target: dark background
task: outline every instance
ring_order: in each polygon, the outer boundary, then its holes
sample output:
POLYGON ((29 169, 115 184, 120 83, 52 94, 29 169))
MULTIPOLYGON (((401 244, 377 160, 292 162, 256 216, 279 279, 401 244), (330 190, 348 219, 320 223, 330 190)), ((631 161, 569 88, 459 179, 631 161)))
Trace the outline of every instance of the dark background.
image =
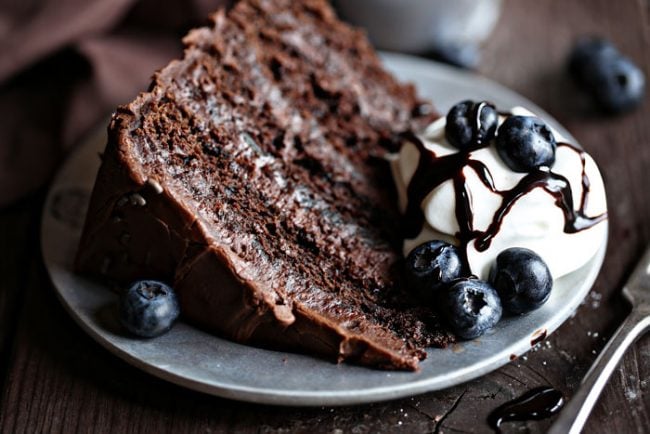
MULTIPOLYGON (((483 49, 479 72, 530 98, 558 119, 583 144, 601 166, 608 191, 611 231, 606 260, 597 282, 577 314, 548 339, 522 358, 480 379, 449 389, 392 402, 345 408, 281 408, 239 403, 192 392, 159 380, 133 368, 101 348, 68 317, 57 300, 43 266, 39 246, 40 215, 48 179, 67 152, 118 104, 129 101, 137 91, 146 87, 151 72, 180 54, 179 37, 215 6, 209 1, 166 3, 124 0, 38 2, 1 0, 0 5, 0 327, 0 432, 78 431, 135 432, 409 432, 487 432, 486 415, 502 403, 538 385, 550 385, 570 396, 601 348, 628 311, 620 296, 621 285, 650 239, 650 112, 647 101, 636 111, 617 117, 599 115, 567 79, 564 66, 568 51, 577 35, 598 34, 610 39, 646 72, 650 73, 649 8, 647 0, 541 0, 506 0, 498 27, 483 49)), ((591 433, 649 433, 650 337, 635 344, 610 380, 584 431, 591 433)), ((506 425, 505 432, 543 432, 551 424, 551 420, 506 425)))

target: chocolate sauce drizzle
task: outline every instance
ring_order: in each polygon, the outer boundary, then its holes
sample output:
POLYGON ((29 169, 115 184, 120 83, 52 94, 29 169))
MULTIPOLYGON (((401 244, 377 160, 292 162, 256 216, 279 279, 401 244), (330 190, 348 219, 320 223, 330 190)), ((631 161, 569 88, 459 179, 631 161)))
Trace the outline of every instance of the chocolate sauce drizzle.
POLYGON ((539 387, 528 392, 516 399, 508 402, 499 407, 488 416, 488 422, 491 428, 500 433, 500 426, 503 422, 512 421, 540 420, 551 416, 557 413, 561 409, 564 404, 564 399, 561 393, 557 390, 550 387, 539 387))
MULTIPOLYGON (((481 126, 480 110, 490 103, 483 102, 475 105, 473 132, 474 141, 472 146, 467 150, 439 157, 433 152, 425 148, 424 143, 410 131, 402 136, 417 147, 420 154, 418 166, 407 188, 407 204, 403 229, 405 238, 413 238, 419 234, 422 229, 425 219, 421 206, 422 202, 432 190, 448 180, 452 180, 455 192, 455 215, 460 229, 455 235, 460 242, 461 252, 467 265, 467 246, 474 240, 477 251, 484 251, 488 249, 493 238, 498 234, 504 218, 518 200, 535 188, 542 188, 555 199, 555 204, 563 211, 565 222, 564 233, 576 233, 589 228, 606 219, 607 213, 591 217, 585 215, 590 187, 590 182, 586 172, 585 152, 579 147, 566 143, 559 143, 557 147, 567 147, 579 154, 582 164, 582 195, 578 209, 574 210, 574 201, 568 180, 561 175, 553 173, 549 168, 540 168, 525 175, 516 186, 509 190, 498 190, 488 169, 483 163, 470 157, 470 152, 489 146, 489 141, 482 144, 478 132, 481 126), (464 167, 469 167, 475 172, 482 183, 492 192, 502 197, 501 205, 495 213, 492 222, 484 232, 473 229, 473 214, 472 201, 463 172, 464 167)), ((500 115, 511 116, 510 112, 500 115)))

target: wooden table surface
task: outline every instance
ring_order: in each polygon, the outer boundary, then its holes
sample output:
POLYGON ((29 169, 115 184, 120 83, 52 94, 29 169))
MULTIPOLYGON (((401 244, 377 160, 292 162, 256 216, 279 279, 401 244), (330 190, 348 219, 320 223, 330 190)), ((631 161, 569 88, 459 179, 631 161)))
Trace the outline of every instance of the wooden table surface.
MULTIPOLYGON (((400 432, 490 432, 485 418, 492 409, 538 385, 552 385, 569 397, 602 347, 627 312, 619 290, 638 257, 650 240, 650 100, 638 110, 620 117, 605 117, 592 111, 567 78, 564 69, 565 57, 576 35, 599 34, 609 38, 650 75, 649 9, 647 0, 627 0, 535 1, 513 0, 504 2, 503 15, 490 41, 485 45, 479 72, 514 89, 546 109, 571 131, 601 165, 608 190, 611 232, 606 260, 594 288, 574 317, 527 355, 482 378, 454 388, 386 403, 342 408, 293 408, 262 406, 221 399, 186 390, 147 375, 110 354, 91 339, 69 318, 55 296, 43 266, 39 245, 39 226, 44 190, 0 211, 0 382, 2 393, 0 404, 0 432, 93 432, 349 432, 353 433, 400 432)), ((609 383, 590 418, 585 433, 650 433, 650 337, 645 337, 631 349, 609 383)), ((544 432, 553 420, 506 424, 505 432, 544 432)))

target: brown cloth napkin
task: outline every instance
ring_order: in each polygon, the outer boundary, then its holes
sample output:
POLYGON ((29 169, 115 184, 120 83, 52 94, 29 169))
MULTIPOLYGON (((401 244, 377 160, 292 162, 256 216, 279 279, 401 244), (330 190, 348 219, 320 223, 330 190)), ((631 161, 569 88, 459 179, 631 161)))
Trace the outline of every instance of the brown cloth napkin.
POLYGON ((47 181, 66 154, 89 130, 100 125, 117 105, 127 103, 148 86, 152 73, 182 53, 181 38, 191 27, 203 23, 210 12, 218 8, 223 0, 0 0, 0 208, 41 186, 47 181))

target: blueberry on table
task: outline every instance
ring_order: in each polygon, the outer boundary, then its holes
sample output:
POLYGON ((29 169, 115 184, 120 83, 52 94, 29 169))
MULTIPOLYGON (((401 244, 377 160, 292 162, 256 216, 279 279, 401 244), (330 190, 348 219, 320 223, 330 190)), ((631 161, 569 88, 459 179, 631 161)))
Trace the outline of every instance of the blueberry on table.
POLYGON ((455 105, 451 108, 446 117, 445 135, 448 142, 456 148, 462 151, 466 151, 483 144, 494 138, 498 122, 498 114, 495 108, 492 104, 484 102, 474 102, 470 100, 466 100, 455 105))
POLYGON ((511 170, 518 172, 529 172, 544 166, 551 167, 555 160, 555 153, 557 145, 554 135, 548 126, 540 118, 529 116, 510 116, 500 126, 497 133, 496 148, 501 158, 511 170))
POLYGON ((589 74, 594 62, 603 62, 620 56, 618 49, 610 42, 604 39, 596 37, 589 37, 578 40, 573 49, 569 57, 568 65, 570 74, 579 82, 583 82, 589 78, 589 74))
POLYGON ((619 113, 632 109, 642 101, 645 93, 645 77, 643 73, 631 60, 620 53, 610 42, 596 38, 582 40, 577 43, 569 58, 569 70, 575 79, 593 98, 596 103, 603 109, 613 113, 619 113))
POLYGON ((134 283, 121 295, 119 303, 119 315, 121 324, 130 332, 138 336, 147 338, 159 336, 169 330, 180 313, 179 305, 175 294, 171 287, 161 282, 153 280, 141 280, 134 283))
POLYGON ((424 243, 418 246, 410 252, 406 259, 406 266, 410 286, 419 297, 427 301, 432 301, 436 293, 454 280, 463 275, 463 264, 457 247, 451 244, 438 240, 432 240, 424 243))
POLYGON ((475 339, 497 324, 502 314, 501 302, 496 291, 488 282, 473 278, 462 278, 457 280, 447 289, 441 292, 439 299, 439 311, 455 334, 462 339, 475 339))
POLYGON ((553 280, 549 268, 540 256, 531 250, 523 248, 509 248, 499 254, 490 274, 490 281, 499 294, 504 310, 513 314, 523 314, 538 308, 548 300, 553 284, 553 280))
POLYGON ((591 92, 594 98, 602 108, 610 112, 615 113, 623 112, 631 109, 637 106, 643 99, 645 92, 645 78, 643 73, 630 59, 621 56, 608 62, 598 63, 592 71, 594 83, 591 87, 591 92))

